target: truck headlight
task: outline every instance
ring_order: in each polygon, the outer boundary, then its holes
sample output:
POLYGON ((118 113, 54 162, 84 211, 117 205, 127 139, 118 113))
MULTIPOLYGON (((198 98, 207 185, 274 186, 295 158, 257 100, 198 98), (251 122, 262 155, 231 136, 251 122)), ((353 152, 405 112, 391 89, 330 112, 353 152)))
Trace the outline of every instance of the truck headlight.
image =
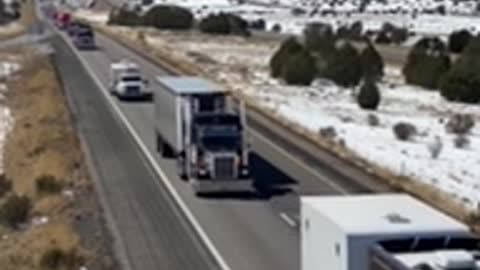
POLYGON ((199 168, 198 170, 198 174, 201 175, 206 175, 208 173, 206 169, 204 168, 199 168))
POLYGON ((242 167, 240 170, 240 175, 243 176, 248 176, 249 174, 249 169, 246 167, 242 167))

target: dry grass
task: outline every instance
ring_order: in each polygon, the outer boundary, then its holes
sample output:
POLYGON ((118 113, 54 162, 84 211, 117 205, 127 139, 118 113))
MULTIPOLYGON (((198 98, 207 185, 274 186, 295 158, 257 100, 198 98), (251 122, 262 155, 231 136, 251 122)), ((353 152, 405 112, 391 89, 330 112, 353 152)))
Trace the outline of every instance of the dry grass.
POLYGON ((20 11, 21 15, 19 20, 10 24, 10 25, 0 28, 0 41, 9 39, 17 37, 22 35, 26 33, 27 29, 33 25, 36 20, 36 17, 34 0, 26 0, 22 6, 20 11))
POLYGON ((34 57, 27 60, 31 63, 25 63, 28 67, 20 76, 29 80, 17 80, 11 84, 11 89, 20 89, 20 91, 11 91, 8 98, 10 107, 12 108, 15 125, 7 141, 5 167, 6 173, 10 179, 14 179, 13 188, 18 193, 35 197, 35 180, 39 177, 46 174, 54 176, 61 181, 69 181, 75 168, 79 164, 81 157, 74 130, 70 123, 69 114, 62 93, 52 66, 47 59, 34 57))
MULTIPOLYGON (((472 213, 459 203, 451 199, 449 195, 433 186, 421 183, 412 179, 398 176, 393 174, 389 171, 369 163, 362 159, 352 152, 342 146, 320 138, 297 124, 285 119, 281 119, 273 113, 260 106, 252 99, 240 93, 232 93, 238 98, 246 102, 247 106, 271 120, 300 135, 322 148, 331 152, 340 158, 356 166, 364 169, 387 183, 395 190, 406 192, 424 201, 447 214, 460 220, 470 225, 473 230, 480 232, 480 218, 472 216, 472 213)), ((144 42, 145 39, 143 34, 137 34, 138 30, 132 30, 119 27, 113 27, 98 25, 96 27, 99 31, 129 47, 139 51, 147 57, 183 74, 210 76, 202 71, 202 69, 196 66, 186 59, 173 58, 171 53, 159 47, 152 46, 144 42)))
POLYGON ((38 265, 38 261, 45 251, 51 248, 56 247, 66 250, 76 249, 79 245, 79 239, 76 234, 71 228, 65 220, 56 220, 58 221, 53 221, 47 225, 34 228, 25 232, 17 232, 9 235, 7 239, 0 241, 0 250, 3 250, 0 254, 0 265, 2 265, 2 270, 28 270, 39 269, 38 265))
POLYGON ((21 25, 22 25, 26 28, 27 28, 33 25, 37 19, 35 8, 35 1, 33 0, 26 0, 21 9, 21 16, 19 21, 21 25))
POLYGON ((28 195, 34 202, 32 214, 38 216, 47 215, 50 219, 49 223, 17 232, 9 231, 5 228, 0 228, 0 234, 8 234, 8 239, 0 241, 0 265, 2 270, 29 270, 38 269, 38 259, 49 247, 57 247, 67 250, 79 247, 79 238, 76 232, 72 229, 71 218, 67 210, 71 206, 71 202, 61 194, 46 196, 38 194, 35 189, 35 181, 39 176, 47 174, 52 175, 67 186, 81 186, 87 183, 86 179, 79 177, 78 169, 82 158, 76 135, 71 123, 63 94, 50 60, 46 57, 33 55, 28 51, 24 51, 22 64, 23 68, 9 84, 9 90, 7 100, 15 121, 14 127, 8 136, 5 148, 5 173, 13 182, 13 189, 15 193, 28 195))

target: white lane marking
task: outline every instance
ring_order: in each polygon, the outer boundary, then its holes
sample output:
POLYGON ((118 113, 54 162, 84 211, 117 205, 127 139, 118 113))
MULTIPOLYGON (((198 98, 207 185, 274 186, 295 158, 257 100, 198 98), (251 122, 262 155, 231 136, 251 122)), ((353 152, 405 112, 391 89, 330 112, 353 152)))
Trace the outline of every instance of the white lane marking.
POLYGON ((291 227, 296 227, 297 225, 297 223, 290 217, 286 214, 287 213, 282 212, 281 211, 280 216, 282 219, 283 220, 291 227))
POLYGON ((296 157, 291 154, 286 150, 274 143, 263 135, 249 127, 249 133, 259 138, 264 142, 268 144, 282 154, 291 160, 304 169, 316 176, 323 182, 330 186, 330 187, 338 192, 343 195, 348 195, 350 192, 345 189, 338 184, 322 175, 315 170, 308 166, 303 162, 296 157))
MULTIPOLYGON (((224 270, 231 270, 231 269, 222 257, 208 236, 194 216, 191 211, 190 211, 173 186, 168 180, 167 176, 157 163, 152 155, 124 114, 105 88, 100 80, 76 49, 64 35, 64 34, 57 31, 72 50, 89 74, 99 88, 106 99, 112 107, 117 115, 125 125, 127 129, 148 160, 155 172, 159 175, 161 180, 170 192, 174 199, 186 216, 189 221, 192 225, 197 233, 209 250, 219 265, 224 270)), ((160 188, 164 188, 156 181, 154 181, 160 188)))

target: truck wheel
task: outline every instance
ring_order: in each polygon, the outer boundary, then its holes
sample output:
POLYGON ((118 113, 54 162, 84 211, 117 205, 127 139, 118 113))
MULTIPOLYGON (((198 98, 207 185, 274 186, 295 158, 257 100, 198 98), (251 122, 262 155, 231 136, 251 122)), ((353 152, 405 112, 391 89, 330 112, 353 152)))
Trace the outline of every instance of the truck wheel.
POLYGON ((201 198, 206 197, 207 194, 205 192, 199 191, 195 191, 195 194, 196 196, 201 198))
POLYGON ((186 181, 188 181, 188 177, 186 171, 185 165, 183 160, 180 158, 178 158, 177 161, 177 173, 181 179, 181 180, 186 181))
POLYGON ((164 145, 162 140, 158 134, 156 136, 156 148, 157 152, 161 154, 163 156, 164 149, 163 148, 164 145))
POLYGON ((175 155, 173 155, 173 151, 169 145, 164 142, 163 141, 162 152, 162 156, 166 158, 171 158, 175 155))

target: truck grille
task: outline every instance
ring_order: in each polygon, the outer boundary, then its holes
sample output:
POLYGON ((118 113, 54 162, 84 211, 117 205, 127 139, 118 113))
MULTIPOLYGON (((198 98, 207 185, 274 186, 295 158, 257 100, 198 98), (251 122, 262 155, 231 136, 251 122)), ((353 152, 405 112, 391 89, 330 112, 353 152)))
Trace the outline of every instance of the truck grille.
POLYGON ((138 90, 140 90, 138 86, 130 86, 126 87, 126 93, 129 95, 135 95, 139 94, 140 91, 138 90))
POLYGON ((226 156, 228 157, 216 157, 215 160, 215 178, 220 179, 230 179, 235 178, 235 161, 234 157, 230 156, 226 156))

